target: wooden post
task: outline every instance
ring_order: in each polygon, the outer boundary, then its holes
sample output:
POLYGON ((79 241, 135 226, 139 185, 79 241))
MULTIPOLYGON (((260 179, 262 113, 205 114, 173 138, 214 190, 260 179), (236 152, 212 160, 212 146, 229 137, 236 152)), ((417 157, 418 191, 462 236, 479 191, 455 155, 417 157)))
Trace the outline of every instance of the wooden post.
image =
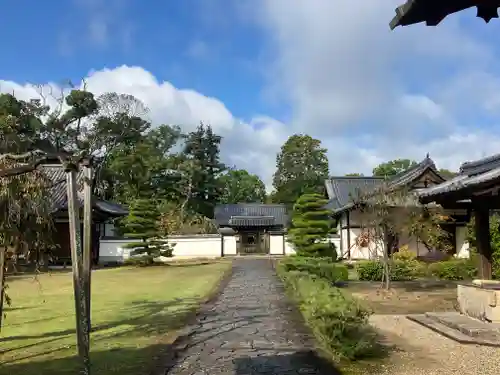
POLYGON ((3 320, 4 310, 3 312, 4 300, 4 294, 5 278, 5 274, 6 252, 6 247, 1 245, 0 250, 0 332, 1 332, 3 320))
POLYGON ((79 207, 77 193, 77 175, 78 167, 72 163, 67 163, 65 167, 67 186, 68 215, 69 221, 69 229, 73 278, 76 319, 76 326, 78 354, 82 363, 82 374, 86 375, 90 375, 89 342, 87 302, 85 284, 83 276, 83 256, 81 236, 80 217, 79 207))
POLYGON ((492 280, 492 251, 490 241, 489 208, 484 205, 479 205, 474 208, 476 244, 479 257, 479 278, 483 280, 492 280))
POLYGON ((91 331, 91 278, 93 254, 92 247, 93 249, 92 234, 92 211, 93 207, 92 200, 92 182, 93 174, 91 162, 89 159, 85 159, 82 164, 83 168, 84 185, 83 186, 84 199, 83 220, 83 275, 86 294, 86 304, 88 323, 88 335, 91 331))
MULTIPOLYGON (((350 211, 347 211, 346 216, 347 237, 348 258, 350 261, 351 259, 351 240, 350 227, 351 229, 350 220, 350 211)), ((341 225, 341 229, 342 231, 342 227, 341 225)))

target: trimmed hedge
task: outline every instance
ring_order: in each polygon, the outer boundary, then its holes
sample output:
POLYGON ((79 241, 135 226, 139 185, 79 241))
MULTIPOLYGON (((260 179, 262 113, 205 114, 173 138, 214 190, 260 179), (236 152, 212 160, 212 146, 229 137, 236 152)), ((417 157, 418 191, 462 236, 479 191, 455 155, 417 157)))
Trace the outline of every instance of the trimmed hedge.
POLYGON ((475 265, 473 260, 467 259, 451 259, 453 260, 443 261, 433 263, 428 266, 428 274, 439 279, 452 281, 465 280, 474 278, 477 274, 477 269, 475 265))
POLYGON ((311 276, 308 272, 295 270, 288 271, 285 261, 278 265, 278 273, 282 279, 288 291, 297 302, 307 324, 311 329, 316 339, 323 349, 329 352, 336 359, 344 359, 353 360, 373 356, 378 347, 375 333, 368 324, 369 311, 354 298, 346 294, 340 289, 331 285, 330 281, 317 277, 311 276))
MULTIPOLYGON (((417 261, 404 261, 391 259, 389 264, 391 281, 407 281, 425 277, 431 277, 443 280, 455 281, 473 279, 477 274, 477 269, 473 260, 465 259, 455 259, 431 263, 427 265, 425 263, 417 261)), ((383 262, 374 260, 372 261, 362 261, 355 265, 359 280, 364 281, 381 281, 383 276, 383 262)))
POLYGON ((291 257, 283 259, 280 263, 284 268, 286 272, 295 271, 303 272, 327 280, 332 283, 336 283, 348 280, 348 269, 343 265, 337 263, 333 263, 330 258, 324 258, 300 257, 291 257))
MULTIPOLYGON (((417 278, 425 275, 425 265, 417 261, 412 261, 408 262, 399 260, 391 260, 389 263, 389 269, 391 280, 396 281, 408 281, 417 279, 417 278)), ((364 281, 382 281, 384 270, 384 262, 372 260, 374 261, 361 261, 356 266, 356 270, 359 280, 364 281)))

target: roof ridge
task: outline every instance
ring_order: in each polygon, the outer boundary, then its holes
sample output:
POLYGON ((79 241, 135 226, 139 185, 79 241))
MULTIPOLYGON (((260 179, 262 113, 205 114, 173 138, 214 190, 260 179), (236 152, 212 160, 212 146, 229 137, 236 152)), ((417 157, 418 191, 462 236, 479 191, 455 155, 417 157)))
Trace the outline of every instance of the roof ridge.
POLYGON ((359 180, 366 179, 384 179, 383 177, 375 176, 331 176, 327 179, 332 180, 340 180, 355 179, 359 180))
MULTIPOLYGON (((485 167, 488 163, 498 162, 500 167, 500 153, 472 161, 467 161, 461 164, 459 171, 461 173, 466 173, 466 172, 474 169, 477 168, 485 167)), ((483 173, 487 170, 480 170, 479 173, 483 173)), ((493 166, 489 169, 493 169, 496 167, 494 166, 493 166)))

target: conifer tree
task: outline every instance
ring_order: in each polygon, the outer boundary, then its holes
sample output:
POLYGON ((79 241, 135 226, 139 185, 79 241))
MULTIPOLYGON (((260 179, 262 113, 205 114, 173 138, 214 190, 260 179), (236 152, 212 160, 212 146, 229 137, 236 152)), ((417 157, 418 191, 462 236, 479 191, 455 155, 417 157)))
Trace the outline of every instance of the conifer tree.
POLYGON ((298 256, 308 256, 331 257, 336 260, 336 252, 334 246, 327 241, 331 229, 332 221, 329 215, 329 211, 323 207, 329 202, 319 194, 303 194, 296 202, 293 207, 292 216, 292 227, 289 231, 289 240, 294 246, 298 256))
POLYGON ((131 255, 145 254, 148 258, 148 262, 152 263, 154 258, 161 256, 170 257, 172 256, 173 249, 164 239, 160 239, 160 234, 159 221, 160 215, 157 202, 149 199, 136 199, 131 206, 130 212, 124 223, 126 238, 136 239, 137 241, 127 244, 125 247, 133 250, 131 255))

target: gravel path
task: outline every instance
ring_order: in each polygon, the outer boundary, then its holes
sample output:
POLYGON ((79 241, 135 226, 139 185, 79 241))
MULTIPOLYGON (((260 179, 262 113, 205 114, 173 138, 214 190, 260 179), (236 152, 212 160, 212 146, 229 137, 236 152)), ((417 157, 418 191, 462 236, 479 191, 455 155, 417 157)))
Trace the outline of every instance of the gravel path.
POLYGON ((496 375, 500 374, 500 349, 491 347, 468 345, 464 345, 444 337, 427 328, 408 320, 405 316, 387 315, 375 315, 370 318, 372 324, 385 336, 389 343, 397 346, 398 350, 392 355, 390 363, 380 374, 397 375, 496 375))
POLYGON ((187 347, 181 354, 177 364, 168 371, 167 375, 200 375, 204 374, 247 375, 255 374, 292 375, 304 374, 333 375, 338 372, 314 354, 312 338, 300 319, 298 311, 288 303, 282 284, 277 278, 269 259, 247 259, 235 259, 233 266, 233 276, 217 300, 204 308, 196 325, 192 327, 187 347))

